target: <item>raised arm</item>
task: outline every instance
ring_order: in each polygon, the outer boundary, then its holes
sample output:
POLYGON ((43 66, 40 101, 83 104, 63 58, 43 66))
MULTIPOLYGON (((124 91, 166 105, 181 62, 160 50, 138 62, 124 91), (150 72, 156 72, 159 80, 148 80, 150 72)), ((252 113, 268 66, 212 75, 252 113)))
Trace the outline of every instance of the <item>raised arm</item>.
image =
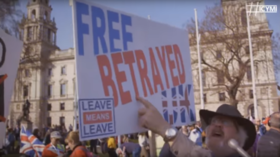
MULTIPOLYGON (((171 128, 171 125, 167 123, 157 109, 148 101, 142 98, 137 98, 137 100, 143 104, 144 108, 139 109, 139 118, 140 124, 141 126, 146 128, 163 137, 165 137, 165 131, 170 128, 171 128)), ((182 133, 179 130, 176 136, 173 140, 172 140, 168 142, 171 151, 175 156, 180 157, 211 157, 211 152, 201 147, 196 145, 190 140, 182 133)))

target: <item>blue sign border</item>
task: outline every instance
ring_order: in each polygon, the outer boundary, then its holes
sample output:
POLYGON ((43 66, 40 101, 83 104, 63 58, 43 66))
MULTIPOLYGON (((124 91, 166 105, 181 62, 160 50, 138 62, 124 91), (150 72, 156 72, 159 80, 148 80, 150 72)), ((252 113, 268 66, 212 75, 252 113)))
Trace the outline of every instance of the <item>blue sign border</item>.
POLYGON ((79 129, 81 132, 80 134, 82 139, 87 138, 100 136, 104 135, 108 135, 115 134, 116 132, 116 128, 115 113, 114 99, 112 98, 97 98, 93 99, 79 99, 78 103, 79 101, 79 129), (106 133, 95 135, 83 136, 83 126, 80 125, 84 123, 82 123, 82 118, 83 116, 81 112, 82 109, 81 108, 80 102, 85 100, 87 101, 92 100, 112 100, 113 104, 113 116, 114 128, 114 132, 110 133, 106 133))

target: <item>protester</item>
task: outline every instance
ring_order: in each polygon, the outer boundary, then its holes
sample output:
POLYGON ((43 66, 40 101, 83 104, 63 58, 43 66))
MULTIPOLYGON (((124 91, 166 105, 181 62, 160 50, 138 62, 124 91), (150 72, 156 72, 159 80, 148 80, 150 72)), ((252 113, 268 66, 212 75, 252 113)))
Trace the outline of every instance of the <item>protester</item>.
MULTIPOLYGON (((79 137, 79 132, 77 131, 73 131, 69 133, 65 141, 67 143, 68 143, 69 148, 73 151, 72 152, 70 156, 71 157, 89 157, 93 156, 93 154, 87 150, 85 146, 82 145, 80 140, 79 137)), ((94 157, 96 157, 95 155, 94 157)))
POLYGON ((123 147, 123 149, 119 148, 116 149, 116 153, 118 157, 127 157, 126 152, 125 154, 125 149, 127 148, 123 147))
POLYGON ((269 157, 267 156, 275 157, 273 156, 277 157, 280 156, 280 112, 275 112, 277 113, 273 113, 270 118, 268 124, 270 126, 270 130, 264 135, 261 137, 258 143, 257 150, 257 157, 269 157))
POLYGON ((14 147, 16 139, 16 136, 15 136, 12 128, 9 128, 6 136, 6 146, 8 154, 13 154, 14 152, 14 147))
POLYGON ((140 133, 138 136, 138 143, 141 147, 141 157, 145 156, 143 157, 148 157, 148 150, 147 152, 149 145, 149 141, 147 137, 145 131, 144 133, 140 133))
POLYGON ((14 132, 16 139, 16 140, 20 140, 20 129, 19 125, 16 125, 16 129, 15 127, 14 132))
POLYGON ((46 145, 50 144, 51 140, 51 139, 50 135, 52 130, 51 129, 50 127, 49 131, 48 129, 44 138, 43 143, 46 145))
POLYGON ((90 149, 94 154, 98 154, 97 151, 97 145, 98 139, 94 139, 90 140, 90 149))
POLYGON ((189 135, 188 126, 182 126, 182 128, 180 130, 182 133, 188 137, 189 135))
MULTIPOLYGON (((123 137, 121 139, 121 144, 125 142, 129 142, 129 138, 128 135, 123 135, 123 137)), ((116 142, 118 142, 117 140, 116 142)))
POLYGON ((124 142, 121 146, 120 148, 122 149, 125 148, 125 152, 126 156, 130 156, 131 155, 133 157, 140 157, 141 151, 141 147, 138 143, 128 142, 124 142))
POLYGON ((270 116, 266 118, 263 122, 264 126, 265 124, 266 131, 270 130, 270 128, 268 124, 270 119, 270 116))
POLYGON ((107 151, 110 157, 117 157, 117 155, 115 151, 117 147, 116 145, 115 138, 114 137, 110 137, 107 139, 107 143, 108 149, 107 151))
POLYGON ((38 128, 37 128, 35 129, 34 129, 32 134, 39 140, 42 141, 41 137, 40 136, 40 132, 38 128))
POLYGON ((52 131, 54 132, 51 132, 50 136, 51 140, 50 144, 46 145, 46 146, 43 151, 42 156, 43 157, 57 157, 63 154, 64 152, 63 150, 59 149, 58 144, 59 146, 60 139, 62 138, 60 132, 56 131, 52 131))
POLYGON ((107 138, 102 138, 104 139, 98 139, 99 143, 100 143, 101 151, 104 155, 106 152, 107 154, 108 150, 107 138))
POLYGON ((195 143, 197 145, 202 146, 202 128, 201 130, 197 124, 196 126, 194 126, 192 130, 191 130, 189 135, 189 139, 195 143))
POLYGON ((255 141, 253 145, 248 151, 249 155, 251 155, 251 157, 256 157, 257 147, 258 142, 261 136, 261 134, 259 130, 260 130, 260 123, 257 121, 255 121, 255 126, 257 134, 256 137, 255 141))
POLYGON ((253 144, 255 140, 256 136, 256 131, 253 123, 247 119, 243 118, 239 111, 238 111, 236 107, 224 104, 219 107, 216 112, 205 110, 201 110, 199 111, 202 127, 206 132, 206 145, 208 149, 205 149, 201 147, 196 145, 182 134, 182 133, 172 128, 170 124, 165 121, 162 116, 159 112, 151 103, 141 97, 136 99, 145 106, 139 110, 139 120, 141 125, 157 134, 161 135, 164 139, 170 146, 171 151, 173 155, 180 157, 185 157, 189 156, 194 157, 207 157, 205 156, 225 157, 229 156, 234 157, 239 155, 236 151, 228 146, 228 141, 232 139, 236 140, 241 148, 248 150, 253 144))

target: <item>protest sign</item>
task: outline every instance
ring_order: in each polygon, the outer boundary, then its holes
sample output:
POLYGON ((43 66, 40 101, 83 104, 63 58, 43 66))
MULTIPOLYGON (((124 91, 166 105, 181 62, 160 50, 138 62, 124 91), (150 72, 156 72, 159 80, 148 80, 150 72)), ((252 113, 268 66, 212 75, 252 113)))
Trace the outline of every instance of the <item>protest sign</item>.
POLYGON ((9 109, 11 97, 13 92, 14 83, 16 76, 19 63, 20 56, 22 49, 22 42, 14 37, 11 36, 7 34, 1 29, 0 30, 0 130, 2 130, 0 133, 0 149, 2 146, 3 142, 5 138, 6 122, 6 119, 9 113, 9 109))
POLYGON ((143 131, 143 128, 139 127, 137 111, 142 106, 135 100, 136 96, 144 97, 152 103, 162 114, 166 121, 175 126, 184 125, 195 121, 195 112, 193 94, 192 73, 191 69, 190 54, 187 31, 173 27, 109 8, 90 2, 82 0, 72 0, 74 31, 74 40, 76 53, 77 83, 79 107, 79 125, 80 139, 85 140, 143 131))

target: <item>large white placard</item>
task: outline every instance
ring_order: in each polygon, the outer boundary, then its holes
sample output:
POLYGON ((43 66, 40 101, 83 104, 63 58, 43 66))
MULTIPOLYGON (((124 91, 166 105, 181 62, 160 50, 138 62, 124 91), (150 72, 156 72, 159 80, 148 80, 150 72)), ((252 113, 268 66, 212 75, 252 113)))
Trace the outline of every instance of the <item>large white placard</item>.
MULTIPOLYGON (((22 49, 22 47, 23 43, 19 40, 7 34, 1 29, 0 30, 0 119, 4 120, 5 119, 6 119, 9 114, 9 110, 10 102, 14 87, 14 82, 16 77, 17 71, 19 64, 20 56, 22 49)), ((6 124, 3 120, 0 123, 0 147, 1 149, 5 136, 6 124)))
POLYGON ((135 100, 136 96, 144 97, 154 104, 166 120, 175 126, 184 125, 195 121, 195 111, 193 95, 192 73, 191 68, 189 44, 187 31, 159 23, 119 11, 82 0, 74 0, 72 4, 73 8, 74 24, 74 40, 76 52, 77 81, 79 108, 80 139, 85 140, 104 137, 143 131, 143 128, 139 127, 137 114, 138 110, 141 105, 135 100))

